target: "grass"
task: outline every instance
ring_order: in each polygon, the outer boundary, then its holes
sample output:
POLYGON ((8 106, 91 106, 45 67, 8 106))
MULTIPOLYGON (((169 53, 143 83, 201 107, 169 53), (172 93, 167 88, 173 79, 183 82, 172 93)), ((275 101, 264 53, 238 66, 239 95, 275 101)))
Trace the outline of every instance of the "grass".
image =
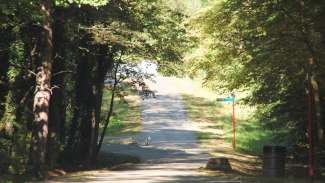
MULTIPOLYGON (((137 92, 127 85, 123 85, 123 90, 125 95, 124 99, 116 97, 114 102, 115 106, 113 115, 111 121, 107 130, 106 134, 110 136, 120 136, 134 134, 141 132, 142 128, 140 110, 140 99, 137 94, 137 92)), ((98 169, 105 168, 114 169, 115 167, 120 168, 119 166, 128 163, 138 163, 141 161, 138 157, 120 154, 107 153, 105 154, 100 154, 98 158, 99 160, 94 169, 98 169)), ((33 182, 33 177, 28 175, 2 175, 0 171, 0 183, 5 183, 28 182, 33 182)), ((109 108, 111 93, 110 89, 104 88, 103 98, 102 111, 101 119, 102 123, 100 127, 102 128, 109 108)), ((83 180, 83 173, 84 172, 80 171, 81 175, 79 180, 83 180)), ((71 119, 71 113, 67 113, 71 119)), ((71 174, 66 177, 73 177, 71 174)))
MULTIPOLYGON (((224 138, 227 142, 231 143, 233 138, 232 117, 231 119, 232 111, 232 105, 230 104, 219 103, 206 99, 189 95, 183 95, 183 101, 191 119, 199 123, 202 122, 209 124, 205 127, 214 130, 222 130, 223 132, 222 137, 220 134, 219 138, 224 138)), ((236 143, 238 151, 257 155, 261 154, 263 146, 272 142, 273 133, 269 130, 263 129, 262 125, 257 121, 253 119, 249 114, 253 112, 252 109, 246 108, 240 105, 237 105, 236 110, 236 143)), ((197 136, 200 141, 208 140, 214 137, 217 138, 210 132, 202 133, 201 131, 197 136)))
MULTIPOLYGON (((110 121, 108 128, 105 135, 112 136, 116 136, 133 135, 137 133, 141 132, 142 128, 141 120, 140 103, 140 99, 138 95, 136 90, 133 90, 130 86, 124 85, 124 91, 122 92, 125 96, 123 98, 115 97, 113 114, 110 121)), ((111 97, 111 91, 105 88, 103 97, 102 114, 101 119, 102 123, 106 118, 107 112, 108 111, 111 97)), ((104 122, 101 126, 103 127, 104 122)))
MULTIPOLYGON (((263 145, 276 144, 273 139, 276 135, 275 133, 268 129, 264 129, 262 124, 252 116, 256 110, 240 104, 236 106, 237 147, 235 152, 231 147, 232 137, 232 104, 219 103, 212 101, 216 98, 213 94, 206 97, 199 93, 202 88, 193 93, 187 92, 183 93, 183 102, 186 109, 191 120, 195 122, 200 128, 196 135, 201 146, 207 148, 210 154, 215 157, 222 156, 228 158, 230 161, 233 171, 227 173, 223 172, 202 170, 213 176, 226 180, 257 183, 300 183, 311 182, 305 175, 295 171, 290 168, 286 170, 287 174, 285 178, 268 178, 262 176, 262 162, 261 158, 263 145)), ((315 180, 314 183, 319 183, 324 181, 315 180)))
MULTIPOLYGON (((185 79, 179 78, 175 78, 184 89, 183 94, 183 101, 190 118, 197 123, 206 123, 205 128, 208 128, 210 132, 221 131, 215 138, 224 138, 226 142, 231 143, 233 137, 232 118, 232 103, 216 102, 215 98, 223 97, 227 97, 227 95, 219 95, 201 86, 202 80, 193 80, 186 78, 185 79)), ((256 155, 261 155, 263 146, 268 144, 272 144, 273 136, 272 131, 263 128, 260 122, 252 117, 255 111, 254 108, 239 104, 236 104, 236 150, 239 152, 243 152, 256 155)), ((199 134, 197 137, 202 142, 207 142, 206 135, 199 134)), ((246 93, 236 93, 237 98, 243 98, 246 93)))
MULTIPOLYGON (((124 97, 119 97, 117 94, 114 101, 114 107, 113 114, 110 120, 108 128, 106 132, 106 136, 113 137, 118 136, 122 136, 133 135, 137 133, 141 132, 142 128, 141 118, 140 103, 140 98, 137 94, 137 91, 132 89, 131 87, 126 84, 122 84, 123 93, 122 91, 124 97)), ((68 181, 75 182, 83 182, 87 180, 91 181, 94 176, 99 172, 104 172, 106 171, 130 169, 134 166, 134 164, 140 163, 140 158, 133 156, 125 154, 121 154, 106 152, 101 152, 98 157, 97 163, 95 165, 87 167, 74 167, 70 170, 65 170, 68 172, 66 175, 52 176, 52 178, 58 177, 68 181)), ((101 118, 100 130, 102 130, 110 105, 111 94, 111 90, 105 87, 103 95, 103 100, 101 118)))

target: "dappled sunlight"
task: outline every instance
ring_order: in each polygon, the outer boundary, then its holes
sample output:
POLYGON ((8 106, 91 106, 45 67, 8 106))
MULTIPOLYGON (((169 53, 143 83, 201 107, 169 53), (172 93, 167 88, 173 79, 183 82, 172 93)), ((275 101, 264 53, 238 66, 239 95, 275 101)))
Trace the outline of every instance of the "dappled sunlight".
MULTIPOLYGON (((182 94, 182 99, 184 102, 186 111, 177 111, 178 115, 188 114, 190 116, 190 120, 194 122, 196 138, 201 142, 201 148, 209 149, 210 155, 217 157, 225 157, 229 159, 234 171, 250 175, 260 173, 261 163, 259 157, 240 153, 233 150, 228 138, 232 138, 231 117, 231 112, 232 106, 229 104, 224 104, 214 101, 218 96, 214 94, 206 89, 202 88, 199 84, 188 79, 170 78, 166 85, 169 85, 176 80, 177 84, 175 87, 176 92, 182 94), (197 88, 201 88, 198 91, 197 88)), ((247 109, 238 104, 237 108, 238 120, 238 128, 248 132, 256 128, 256 124, 245 121, 249 116, 252 109, 247 109)), ((168 111, 169 108, 161 111, 153 117, 153 121, 158 119, 163 122, 168 114, 170 112, 176 112, 174 111, 168 111)), ((174 104, 173 101, 179 99, 168 95, 168 97, 164 98, 164 101, 169 102, 171 109, 174 104)), ((155 113, 150 109, 144 108, 144 113, 155 113)), ((154 128, 149 130, 154 136, 154 128)), ((160 80, 165 82, 166 78, 160 78, 160 80)), ((156 105, 158 101, 152 101, 152 103, 156 105)), ((166 125, 162 128, 168 129, 168 125, 166 125)), ((148 120, 149 124, 150 120, 148 120)))
POLYGON ((216 171, 207 171, 212 175, 221 178, 233 180, 240 180, 250 182, 265 182, 276 183, 280 182, 287 183, 305 182, 306 180, 297 177, 306 177, 307 168, 302 168, 301 164, 293 166, 292 162, 287 162, 287 172, 288 178, 282 179, 273 179, 263 178, 262 173, 262 154, 261 154, 263 145, 272 144, 273 132, 265 129, 249 115, 254 111, 254 108, 246 107, 242 105, 237 105, 236 111, 238 116, 237 119, 237 151, 233 150, 231 142, 232 138, 231 113, 231 106, 227 104, 223 105, 217 105, 209 101, 194 95, 183 95, 184 103, 191 119, 199 127, 198 138, 201 144, 201 147, 209 149, 210 155, 214 157, 224 157, 228 159, 232 167, 233 171, 228 173, 216 171))
POLYGON ((166 77, 165 80, 160 82, 156 98, 151 98, 142 100, 141 107, 141 118, 143 122, 143 126, 142 133, 131 135, 120 135, 117 137, 107 137, 105 138, 115 142, 103 145, 101 153, 107 152, 117 154, 125 154, 138 157, 142 163, 134 167, 119 171, 96 172, 96 177, 88 176, 86 180, 79 180, 87 182, 103 182, 107 181, 116 182, 182 182, 198 182, 202 181, 209 182, 213 182, 215 178, 214 179, 198 169, 204 167, 210 156, 206 150, 199 145, 196 136, 198 128, 192 124, 188 117, 183 105, 181 96, 166 87, 170 82, 166 77), (151 140, 147 145, 145 142, 149 136, 151 140))
MULTIPOLYGON (((159 88, 156 98, 149 98, 141 101, 141 108, 142 132, 133 134, 121 133, 116 136, 106 136, 106 143, 101 150, 101 154, 108 154, 107 157, 111 157, 115 163, 118 162, 116 166, 101 169, 92 171, 87 171, 76 174, 72 174, 66 178, 54 180, 51 182, 108 182, 139 183, 148 182, 163 183, 214 182, 236 183, 241 182, 258 182, 260 179, 264 181, 260 176, 262 162, 260 157, 242 152, 241 148, 244 146, 256 151, 256 143, 263 143, 267 135, 258 133, 259 125, 246 119, 248 114, 239 115, 238 122, 238 131, 243 134, 238 134, 237 149, 240 151, 234 151, 230 142, 232 137, 231 118, 230 114, 231 106, 218 103, 193 95, 185 95, 168 89, 167 87, 172 81, 165 77, 160 79, 159 88), (218 171, 212 171, 205 169, 206 163, 210 157, 223 157, 229 160, 232 170, 228 172, 218 171), (117 155, 121 155, 122 157, 112 157, 112 154, 117 155), (146 142, 150 136, 150 143, 146 142), (138 158, 139 162, 133 160, 138 158), (251 133, 255 135, 247 135, 251 133)), ((113 164, 111 160, 103 163, 113 164)), ((129 125, 130 128, 136 128, 135 126, 129 125)))
POLYGON ((192 95, 199 98, 203 98, 207 100, 211 100, 212 101, 218 97, 218 96, 219 95, 214 92, 202 87, 202 82, 204 81, 197 79, 198 80, 193 80, 189 78, 179 78, 173 77, 172 79, 176 82, 175 86, 177 86, 178 92, 182 94, 192 95))
MULTIPOLYGON (((260 173, 261 167, 261 160, 258 156, 254 156, 237 152, 234 151, 231 144, 232 135, 231 118, 231 114, 232 106, 229 104, 222 104, 210 101, 200 97, 196 97, 198 94, 184 94, 183 97, 184 102, 192 121, 199 127, 198 138, 200 141, 203 148, 209 149, 210 154, 214 157, 226 157, 230 162, 232 169, 236 171, 241 174, 250 175, 256 175, 260 173)), ((243 107, 240 107, 240 110, 237 111, 238 116, 237 121, 237 127, 241 133, 244 129, 245 133, 249 133, 250 130, 254 130, 256 127, 254 123, 250 123, 245 120, 249 115, 247 114, 242 115, 241 113, 246 112, 243 107)), ((255 137, 259 138, 260 136, 255 137)))
MULTIPOLYGON (((107 130, 106 136, 107 136, 104 140, 105 143, 110 141, 111 138, 115 136, 120 136, 134 134, 141 132, 142 128, 141 120, 140 107, 140 98, 136 93, 136 92, 129 88, 127 88, 129 94, 122 99, 125 101, 121 101, 121 99, 117 98, 115 102, 115 107, 112 118, 107 130)), ((106 90, 104 93, 104 103, 108 104, 109 97, 110 93, 106 90)), ((107 107, 103 107, 104 112, 102 118, 105 118, 106 113, 108 109, 107 107)))

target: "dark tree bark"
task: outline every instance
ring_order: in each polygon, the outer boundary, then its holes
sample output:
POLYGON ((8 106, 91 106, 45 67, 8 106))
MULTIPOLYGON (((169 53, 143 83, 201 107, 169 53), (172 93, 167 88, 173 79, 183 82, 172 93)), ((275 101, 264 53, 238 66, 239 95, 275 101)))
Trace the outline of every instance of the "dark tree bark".
MULTIPOLYGON (((106 45, 99 46, 98 55, 96 56, 86 53, 80 58, 80 62, 78 65, 78 75, 76 91, 76 101, 77 105, 71 126, 70 137, 68 143, 69 148, 75 146, 72 144, 77 144, 77 151, 83 153, 79 153, 80 157, 78 158, 81 160, 86 160, 86 164, 92 164, 95 160, 97 150, 98 140, 98 134, 101 112, 102 101, 104 84, 106 73, 112 69, 114 50, 111 50, 108 55, 108 49, 106 45), (79 139, 76 139, 75 134, 79 134, 79 139)), ((87 42, 84 39, 83 42, 87 42)), ((83 46, 89 46, 88 44, 83 46)))
POLYGON ((8 79, 7 74, 9 67, 8 58, 9 60, 9 54, 7 50, 1 46, 0 49, 0 119, 1 119, 5 111, 4 110, 5 107, 4 106, 5 98, 8 92, 8 79))
POLYGON ((88 164, 90 159, 90 155, 91 137, 95 122, 95 97, 93 91, 94 90, 92 86, 92 73, 93 65, 92 61, 93 57, 90 55, 86 55, 84 59, 85 59, 86 71, 82 74, 85 76, 83 81, 83 87, 82 91, 83 101, 81 105, 82 110, 81 117, 81 122, 79 132, 80 130, 80 141, 78 151, 81 152, 81 159, 85 160, 88 164))
POLYGON ((320 93, 318 81, 317 82, 315 71, 317 66, 316 65, 315 60, 316 56, 314 51, 311 45, 311 43, 307 38, 305 42, 305 43, 307 46, 311 55, 311 57, 308 62, 308 79, 309 77, 308 81, 310 85, 310 89, 312 94, 313 105, 313 109, 315 113, 316 124, 317 132, 317 142, 320 144, 324 144, 324 127, 322 123, 322 110, 320 97, 320 93))
POLYGON ((45 163, 45 159, 46 149, 48 134, 49 110, 51 94, 51 81, 53 57, 53 45, 52 22, 52 9, 55 3, 51 0, 44 0, 40 2, 40 7, 43 17, 42 27, 43 29, 43 38, 44 40, 42 54, 42 61, 41 66, 37 67, 36 83, 33 108, 34 116, 34 121, 32 134, 31 151, 30 160, 32 172, 37 176, 43 176, 46 168, 45 163))
POLYGON ((85 48, 92 51, 90 52, 83 49, 79 49, 79 56, 77 68, 75 90, 75 107, 73 117, 70 128, 68 142, 66 146, 66 153, 70 158, 73 154, 75 160, 81 160, 89 162, 90 148, 92 136, 92 130, 95 123, 95 100, 93 84, 94 82, 93 72, 95 67, 96 59, 91 53, 93 53, 92 45, 90 44, 92 40, 90 35, 86 33, 81 34, 82 39, 80 41, 80 47, 85 48), (78 152, 77 157, 74 152, 78 152))
POLYGON ((114 53, 113 50, 108 54, 108 46, 106 45, 99 45, 99 54, 97 60, 96 74, 95 81, 95 89, 94 93, 95 97, 95 120, 95 124, 92 124, 92 136, 90 148, 90 154, 91 160, 93 163, 96 159, 97 154, 98 136, 100 120, 101 113, 102 101, 104 85, 106 74, 112 71, 113 63, 113 58, 112 58, 114 53))
POLYGON ((91 36, 85 33, 80 41, 81 48, 82 47, 92 51, 90 52, 83 51, 81 52, 77 68, 76 94, 75 99, 76 105, 69 133, 69 138, 66 147, 66 152, 71 155, 78 151, 78 160, 84 160, 88 164, 95 162, 98 142, 98 134, 101 112, 104 83, 105 77, 108 72, 112 70, 114 48, 108 49, 108 45, 91 45, 91 36))
POLYGON ((10 43, 12 40, 11 32, 9 30, 5 29, 0 29, 0 35, 2 35, 0 38, 0 119, 2 118, 5 112, 5 108, 4 103, 5 105, 5 99, 8 93, 9 87, 8 78, 7 74, 9 69, 9 49, 10 43))
POLYGON ((114 84, 112 89, 112 93, 110 103, 109 110, 105 120, 105 123, 101 136, 100 135, 100 140, 97 147, 96 154, 96 158, 99 153, 105 136, 107 128, 109 124, 111 115, 112 115, 114 107, 114 102, 116 87, 118 83, 117 74, 117 72, 119 65, 117 62, 115 68, 113 72, 114 72, 114 84))
POLYGON ((306 46, 307 50, 311 56, 308 61, 308 69, 309 81, 311 93, 313 94, 313 106, 315 113, 316 119, 317 135, 317 139, 319 144, 324 144, 324 127, 322 123, 322 108, 321 104, 320 97, 319 85, 316 76, 316 71, 318 70, 316 62, 317 58, 318 58, 314 46, 312 39, 310 39, 309 35, 311 31, 309 30, 311 29, 308 25, 306 21, 305 12, 306 9, 304 1, 300 0, 299 2, 300 14, 300 21, 299 19, 300 24, 299 26, 305 46, 306 46))
MULTIPOLYGON (((77 67, 76 79, 75 92, 76 92, 75 97, 74 112, 70 127, 68 141, 66 147, 66 152, 69 156, 73 155, 75 151, 79 151, 77 159, 83 159, 87 150, 83 149, 83 151, 81 151, 80 147, 82 143, 88 143, 83 140, 87 141, 86 137, 83 137, 84 134, 81 134, 81 130, 85 127, 84 132, 87 128, 85 125, 89 118, 89 113, 87 110, 87 101, 90 93, 89 89, 89 85, 90 73, 88 55, 86 55, 83 52, 79 58, 79 61, 77 67)), ((90 129, 89 125, 88 129, 90 129)))
MULTIPOLYGON (((316 31, 320 33, 321 37, 320 36, 323 49, 322 55, 322 59, 324 59, 325 53, 324 55, 325 49, 325 22, 323 21, 325 18, 325 6, 323 5, 322 4, 322 8, 319 14, 315 20, 315 27, 316 31)), ((325 80, 323 74, 324 73, 321 73, 319 77, 320 78, 319 83, 319 87, 318 85, 314 85, 314 89, 315 87, 318 91, 319 89, 319 96, 315 96, 319 98, 320 106, 322 108, 318 109, 318 111, 321 115, 322 114, 320 117, 324 116, 325 110, 324 112, 325 105, 325 101, 324 103, 325 97, 325 93, 324 95, 325 87, 325 80)), ((321 118, 321 120, 319 120, 318 126, 321 127, 318 132, 318 139, 322 141, 323 149, 325 148, 324 144, 325 135, 323 130, 325 126, 325 122, 324 118, 321 118)), ((319 72, 322 72, 322 68, 321 67, 319 72)), ((320 2, 319 1, 317 5, 319 5, 320 2)), ((324 60, 321 61, 324 63, 324 60)))
POLYGON ((49 117, 49 135, 47 147, 47 163, 49 167, 54 167, 58 158, 60 151, 60 144, 64 144, 65 136, 65 131, 66 105, 64 101, 64 90, 65 86, 64 82, 65 76, 66 66, 64 58, 65 58, 66 43, 67 41, 64 34, 65 30, 64 25, 64 20, 63 13, 60 9, 56 9, 54 13, 54 20, 55 18, 54 27, 54 41, 54 51, 55 57, 53 66, 53 70, 52 85, 58 88, 53 90, 53 94, 51 98, 51 101, 49 117))

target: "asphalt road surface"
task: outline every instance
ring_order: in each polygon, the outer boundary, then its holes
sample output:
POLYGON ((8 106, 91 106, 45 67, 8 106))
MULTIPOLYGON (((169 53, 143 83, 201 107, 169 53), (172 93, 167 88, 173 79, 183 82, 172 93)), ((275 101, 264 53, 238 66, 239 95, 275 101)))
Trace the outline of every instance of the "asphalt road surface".
POLYGON ((82 182, 101 183, 105 182, 128 183, 172 183, 179 182, 190 183, 201 182, 205 183, 220 182, 226 182, 210 176, 198 169, 204 167, 209 157, 207 151, 199 147, 195 136, 196 128, 190 121, 184 108, 179 90, 176 81, 170 78, 164 77, 156 77, 156 83, 149 83, 149 89, 156 91, 156 98, 148 98, 142 101, 141 105, 143 126, 143 132, 134 137, 139 144, 129 144, 125 145, 115 144, 105 144, 102 151, 109 151, 115 153, 120 153, 134 155, 138 156, 142 159, 142 163, 130 170, 116 171, 101 171, 89 177, 74 179, 69 179, 54 181, 51 182, 82 182), (151 140, 148 146, 144 144, 149 135, 151 140))

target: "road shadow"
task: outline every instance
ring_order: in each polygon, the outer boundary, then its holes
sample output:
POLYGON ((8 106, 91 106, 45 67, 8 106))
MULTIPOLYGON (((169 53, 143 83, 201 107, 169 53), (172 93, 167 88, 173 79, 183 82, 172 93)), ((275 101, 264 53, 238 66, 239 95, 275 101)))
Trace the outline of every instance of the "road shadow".
MULTIPOLYGON (((122 154, 127 154, 139 157, 142 162, 146 163, 153 162, 167 163, 174 162, 174 163, 181 162, 183 163, 187 161, 188 163, 199 162, 203 163, 206 162, 209 156, 207 152, 200 150, 196 140, 183 138, 188 133, 194 133, 186 131, 178 130, 166 130, 165 128, 164 133, 168 133, 168 139, 158 137, 160 130, 157 130, 148 134, 152 137, 152 143, 148 146, 137 144, 107 144, 103 146, 103 151, 122 154), (174 132, 176 134, 180 134, 180 136, 173 136, 174 132), (183 137, 182 134, 186 134, 183 137), (154 140, 156 139, 162 139, 160 140, 154 140)), ((146 137, 139 135, 138 139, 146 137)))

